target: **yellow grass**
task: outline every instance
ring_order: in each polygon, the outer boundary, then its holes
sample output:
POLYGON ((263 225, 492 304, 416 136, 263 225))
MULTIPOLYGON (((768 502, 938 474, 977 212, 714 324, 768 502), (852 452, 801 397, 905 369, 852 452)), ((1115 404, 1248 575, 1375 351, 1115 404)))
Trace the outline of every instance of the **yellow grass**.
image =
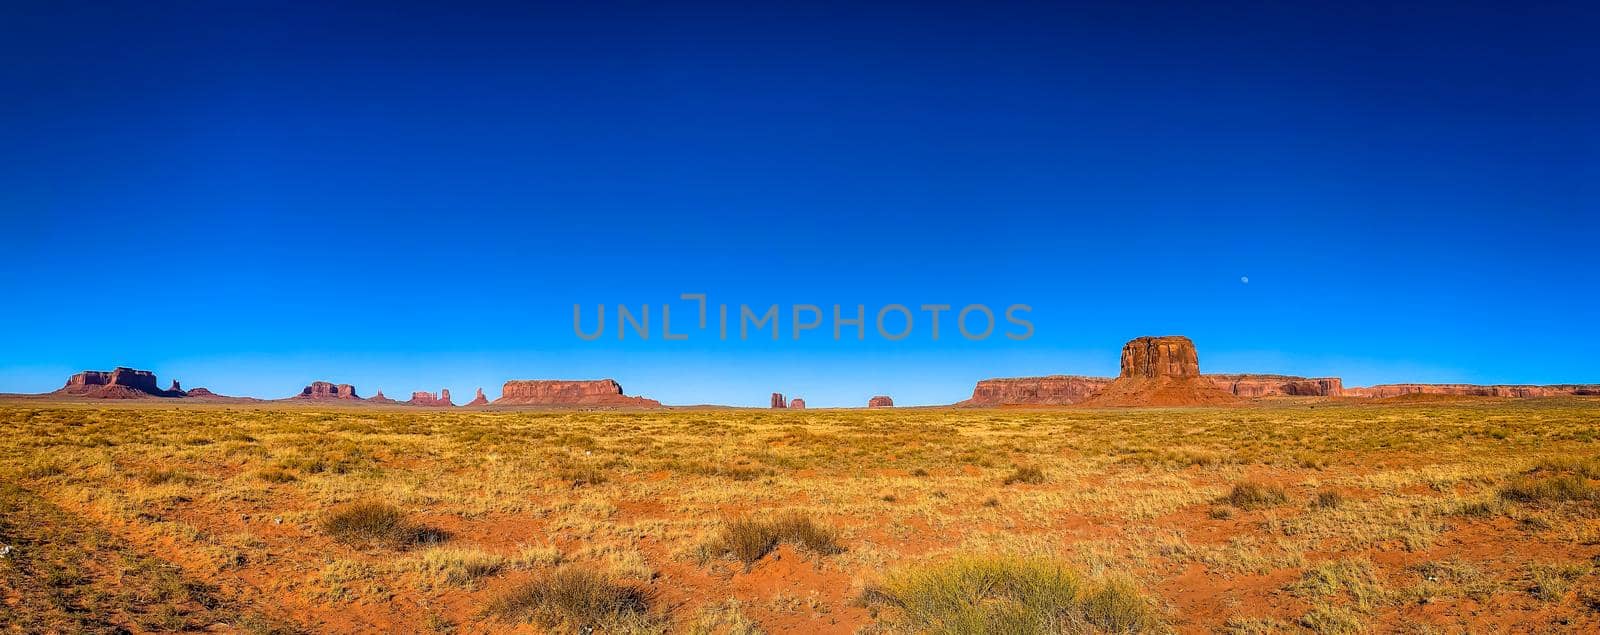
MULTIPOLYGON (((810 626, 883 632, 919 627, 884 594, 864 603, 863 589, 892 589, 952 606, 986 606, 963 586, 968 577, 931 575, 952 563, 1026 562, 1073 577, 1076 591, 1114 585, 1098 611, 1140 611, 1137 630, 1252 632, 1394 630, 1417 622, 1439 631, 1599 627, 1600 579, 1590 562, 1600 551, 1600 400, 1484 400, 1372 406, 1302 401, 1232 409, 1056 410, 889 409, 780 411, 522 412, 256 406, 172 406, 166 403, 69 404, 19 401, 0 404, 0 477, 21 499, 79 529, 23 537, 24 508, 5 507, 0 544, 27 543, 35 553, 96 553, 112 541, 143 563, 126 576, 90 571, 46 580, 15 558, 0 559, 0 577, 21 599, 0 627, 105 608, 106 621, 138 630, 161 624, 197 625, 197 597, 262 623, 319 631, 492 631, 522 620, 558 630, 600 624, 630 630, 686 632, 803 632, 810 626), (167 589, 153 607, 117 599, 146 578, 167 589)), ((1017 622, 1095 626, 1084 610, 1017 622)))

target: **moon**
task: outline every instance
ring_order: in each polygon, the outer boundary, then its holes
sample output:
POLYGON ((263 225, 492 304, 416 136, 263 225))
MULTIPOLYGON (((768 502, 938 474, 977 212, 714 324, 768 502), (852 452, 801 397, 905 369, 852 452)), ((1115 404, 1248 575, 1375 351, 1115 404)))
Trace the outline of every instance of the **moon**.
POLYGON ((1240 278, 1240 282, 1244 284, 1248 284, 1250 279, 1246 276, 1241 276, 1240 278))

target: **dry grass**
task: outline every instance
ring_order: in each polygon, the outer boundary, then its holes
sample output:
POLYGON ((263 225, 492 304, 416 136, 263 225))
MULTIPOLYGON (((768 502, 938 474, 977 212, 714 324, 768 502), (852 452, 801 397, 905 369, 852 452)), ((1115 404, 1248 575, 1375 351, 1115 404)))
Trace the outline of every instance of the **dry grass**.
POLYGON ((1122 578, 1088 579, 1059 562, 1038 558, 969 557, 893 571, 880 582, 865 589, 860 601, 883 613, 890 631, 924 633, 1051 633, 1080 632, 1139 633, 1160 631, 1161 622, 1148 599, 1130 582, 1122 578))
POLYGON ((326 513, 319 523, 322 530, 339 542, 356 547, 402 548, 413 544, 443 542, 444 536, 440 532, 412 523, 401 509, 391 504, 375 501, 362 501, 339 506, 326 513))
POLYGON ((1287 495, 1281 487, 1255 482, 1243 482, 1235 485, 1225 499, 1227 503, 1244 510, 1253 510, 1269 508, 1284 504, 1287 500, 1287 495))
POLYGON ((485 607, 485 613, 508 622, 531 621, 546 628, 574 632, 617 632, 633 630, 647 623, 646 614, 648 603, 645 595, 637 589, 615 583, 603 574, 585 568, 563 568, 512 587, 494 596, 485 607))
POLYGON ((842 553, 845 549, 838 544, 835 532, 814 522, 808 515, 800 512, 789 512, 769 521, 749 518, 736 519, 726 522, 715 540, 706 547, 711 555, 728 555, 747 565, 755 562, 774 550, 781 543, 788 543, 811 553, 824 556, 842 553))
POLYGON ((0 542, 19 547, 0 567, 14 604, 0 614, 3 624, 61 632, 205 628, 207 603, 304 621, 306 631, 494 632, 517 620, 557 632, 605 622, 598 630, 788 632, 822 624, 869 633, 923 628, 888 598, 914 605, 916 594, 881 596, 871 609, 851 603, 861 583, 956 561, 1004 559, 1052 563, 1086 589, 1116 588, 1102 595, 1080 592, 1069 610, 1044 619, 1020 609, 984 610, 1028 602, 984 595, 957 620, 1074 623, 1089 630, 1141 605, 1180 631, 1393 632, 1418 622, 1417 631, 1600 630, 1600 575, 1589 568, 1600 547, 1600 400, 1558 399, 1360 406, 1289 401, 1242 409, 757 411, 517 412, 304 406, 175 406, 163 401, 106 404, 0 403, 0 480, 60 511, 74 528, 34 537, 13 528, 0 542), (593 572, 590 588, 656 592, 642 608, 606 611, 554 575, 566 570, 593 572), (773 559, 772 550, 785 543, 805 557, 773 559), (1139 583, 1105 582, 1109 570, 1139 583))

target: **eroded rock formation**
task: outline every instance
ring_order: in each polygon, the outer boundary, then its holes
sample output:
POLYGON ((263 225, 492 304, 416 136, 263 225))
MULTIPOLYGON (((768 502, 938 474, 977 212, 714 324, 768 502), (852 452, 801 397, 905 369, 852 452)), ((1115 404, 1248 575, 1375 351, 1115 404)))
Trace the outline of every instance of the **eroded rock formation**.
POLYGON ((408 405, 434 407, 448 407, 454 405, 451 399, 450 393, 448 389, 442 389, 438 397, 431 393, 422 391, 413 392, 411 399, 407 403, 408 405))
POLYGON ((481 387, 478 387, 476 391, 475 397, 466 405, 470 407, 488 405, 489 403, 481 387))
POLYGON ((303 389, 294 399, 311 400, 358 400, 362 399, 356 394, 356 388, 349 384, 335 384, 324 381, 316 381, 303 389))
POLYGON ((785 396, 781 393, 775 392, 771 394, 770 403, 770 408, 775 409, 781 409, 786 408, 785 396))
POLYGON ((1197 352, 1193 342, 1185 336, 1143 336, 1127 342, 1122 350, 1120 377, 1129 378, 1185 377, 1196 377, 1200 375, 1197 352))
POLYGON ((1239 397, 1250 398, 1281 396, 1304 396, 1339 397, 1345 394, 1341 379, 1336 377, 1314 378, 1267 374, 1208 374, 1203 376, 1221 389, 1239 397))
POLYGON ((150 371, 140 370, 117 366, 113 371, 85 371, 72 375, 63 387, 52 393, 57 395, 101 399, 131 399, 151 397, 182 397, 186 394, 173 382, 174 389, 169 391, 160 389, 155 374, 150 371))
POLYGON ((501 397, 493 401, 493 405, 519 405, 553 407, 591 407, 652 408, 661 406, 659 402, 642 397, 624 395, 621 385, 611 379, 596 380, 510 380, 504 384, 501 397))
POLYGON ((1055 405, 1073 405, 1087 400, 1113 381, 1111 378, 1057 375, 1053 376, 987 379, 979 382, 975 388, 971 398, 958 404, 960 406, 1055 405))
POLYGON ((1082 404, 1089 406, 1112 407, 1137 406, 1186 406, 1225 405, 1239 402, 1238 397, 1217 387, 1213 382, 1201 376, 1196 348, 1189 338, 1181 336, 1144 336, 1130 341, 1122 348, 1120 376, 1082 404))
POLYGON ((399 402, 391 398, 386 397, 380 388, 373 396, 367 399, 367 402, 379 404, 395 404, 399 402))
POLYGON ((1518 385, 1425 384, 1385 384, 1368 387, 1353 387, 1344 389, 1344 395, 1355 397, 1384 398, 1415 394, 1430 395, 1499 397, 1520 398, 1567 396, 1591 396, 1600 395, 1600 384, 1518 385))
POLYGON ((801 398, 797 397, 790 400, 789 405, 789 409, 806 409, 806 402, 801 398))
POLYGON ((891 397, 880 395, 878 396, 874 396, 869 399, 868 406, 870 408, 894 407, 894 403, 891 397))

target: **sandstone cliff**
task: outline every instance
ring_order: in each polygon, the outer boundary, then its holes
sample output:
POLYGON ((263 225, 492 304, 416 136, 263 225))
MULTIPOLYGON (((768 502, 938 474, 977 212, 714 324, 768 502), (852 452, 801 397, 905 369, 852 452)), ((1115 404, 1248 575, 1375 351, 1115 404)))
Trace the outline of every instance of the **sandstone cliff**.
POLYGON ((153 397, 182 397, 186 395, 174 381, 172 390, 162 390, 159 386, 155 374, 150 371, 140 370, 117 366, 113 371, 85 371, 72 375, 63 387, 51 394, 66 396, 99 399, 135 399, 153 397))
POLYGON ((1384 398, 1415 394, 1430 395, 1498 397, 1521 398, 1565 396, 1591 396, 1600 395, 1600 384, 1518 385, 1425 384, 1385 384, 1368 387, 1351 387, 1344 390, 1345 396, 1376 398, 1384 398))
POLYGON ((1236 396, 1250 398, 1281 396, 1304 396, 1337 397, 1345 394, 1341 379, 1336 377, 1314 378, 1267 374, 1208 374, 1203 376, 1219 388, 1236 396))
POLYGON ((1196 348, 1190 338, 1179 336, 1145 337, 1132 339, 1123 347, 1119 377, 1082 404, 1097 407, 1150 406, 1195 406, 1226 405, 1238 403, 1239 399, 1201 376, 1196 348))
POLYGON ((789 409, 806 409, 806 402, 801 398, 797 397, 790 400, 789 405, 789 409))
POLYGON ((413 392, 411 399, 406 404, 414 406, 437 407, 450 407, 454 405, 451 399, 450 393, 448 389, 442 389, 438 397, 431 393, 422 391, 413 392))
POLYGON ((1072 405, 1082 402, 1096 394, 1113 380, 1109 378, 1057 375, 1055 376, 987 379, 979 382, 975 388, 971 398, 955 405, 973 407, 1019 405, 1072 405))
POLYGON ((466 406, 470 407, 483 406, 488 405, 489 403, 481 387, 477 388, 475 396, 466 406))
POLYGON ((335 384, 324 381, 316 381, 303 389, 300 394, 292 399, 309 400, 362 400, 357 394, 354 386, 349 384, 335 384))
POLYGON ((552 407, 656 408, 660 406, 660 402, 642 397, 624 395, 621 385, 611 379, 597 380, 511 380, 504 384, 501 397, 493 402, 494 405, 518 405, 552 407))
POLYGON ((867 407, 870 408, 876 408, 893 407, 894 403, 891 397, 879 395, 870 398, 867 407))
POLYGON ((775 392, 771 394, 770 404, 770 408, 775 409, 782 409, 786 407, 785 399, 782 393, 775 392))

